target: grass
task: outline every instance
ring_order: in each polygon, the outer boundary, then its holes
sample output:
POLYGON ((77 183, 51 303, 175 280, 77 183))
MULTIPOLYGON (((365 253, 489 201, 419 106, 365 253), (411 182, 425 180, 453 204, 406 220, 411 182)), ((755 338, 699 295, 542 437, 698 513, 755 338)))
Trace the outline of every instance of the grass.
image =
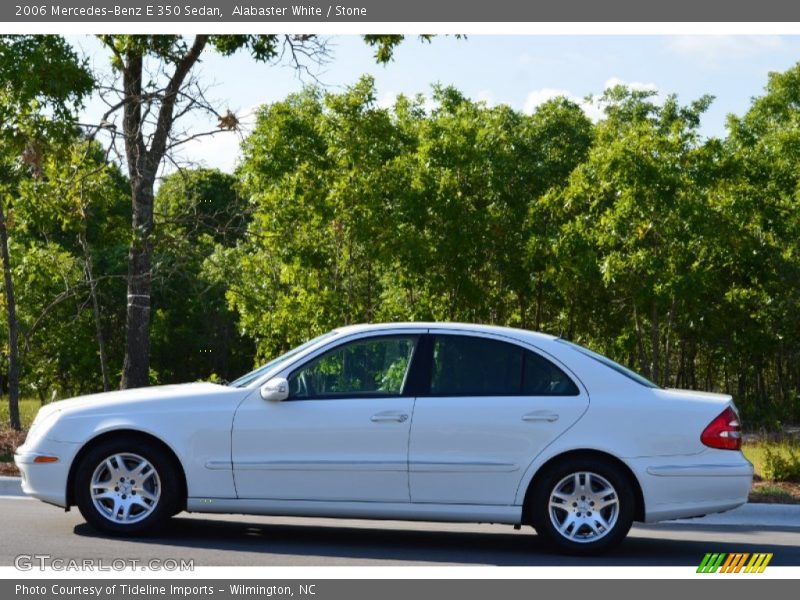
MULTIPOLYGON (((19 401, 20 416, 23 430, 27 430, 32 422, 41 405, 38 399, 26 398, 19 401)), ((7 396, 0 398, 0 430, 4 429, 9 427, 9 409, 7 396)))
POLYGON ((27 430, 35 417, 41 405, 37 399, 21 399, 19 404, 22 427, 22 432, 16 432, 9 428, 9 410, 7 398, 0 398, 0 475, 18 475, 18 471, 13 461, 13 454, 15 449, 24 442, 27 430))
MULTIPOLYGON (((764 438, 751 441, 745 441, 742 450, 746 458, 753 464, 756 475, 762 479, 769 479, 775 467, 776 460, 791 462, 793 458, 797 456, 800 446, 796 440, 785 438, 774 439, 764 438)), ((800 483, 800 477, 790 475, 784 479, 791 482, 800 483)))

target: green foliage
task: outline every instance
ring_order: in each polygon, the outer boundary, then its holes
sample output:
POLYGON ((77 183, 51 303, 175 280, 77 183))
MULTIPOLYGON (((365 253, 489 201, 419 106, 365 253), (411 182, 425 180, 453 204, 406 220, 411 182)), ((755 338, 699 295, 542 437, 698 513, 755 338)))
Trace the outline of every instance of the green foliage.
POLYGON ((11 253, 15 258, 13 274, 18 298, 18 314, 22 335, 21 355, 23 362, 21 385, 24 393, 34 395, 43 401, 54 395, 61 397, 102 388, 99 367, 98 347, 90 304, 87 264, 90 260, 100 306, 101 327, 108 344, 112 371, 118 371, 122 360, 118 333, 124 323, 124 308, 118 300, 124 296, 125 257, 127 252, 127 239, 129 192, 126 180, 115 165, 109 164, 98 144, 75 140, 72 144, 50 152, 43 159, 39 177, 21 180, 13 212, 11 253))
MULTIPOLYGON (((209 377, 228 379, 292 346, 336 326, 362 321, 451 320, 497 323, 551 332, 586 344, 638 370, 665 386, 723 391, 734 395, 748 427, 800 420, 800 65, 770 77, 764 92, 743 116, 730 118, 724 139, 704 139, 698 131, 710 97, 683 104, 675 97, 617 87, 603 92, 604 119, 592 124, 578 105, 562 98, 547 101, 530 114, 472 101, 453 87, 433 86, 432 99, 401 97, 389 108, 378 106, 374 82, 367 76, 339 94, 311 88, 259 109, 255 129, 243 142, 244 159, 234 176, 203 168, 175 173, 161 181, 154 203, 151 372, 154 380, 169 382, 209 377)), ((96 280, 102 337, 106 339, 112 377, 119 376, 124 345, 126 260, 130 238, 130 183, 99 145, 80 139, 70 117, 92 85, 83 66, 58 37, 0 36, 0 74, 19 78, 19 57, 33 65, 31 79, 0 90, 2 147, 0 187, 7 210, 13 277, 18 287, 24 393, 43 399, 99 389, 98 340, 87 285, 96 280), (45 81, 48 65, 64 68, 58 77, 45 81)), ((116 62, 132 54, 175 65, 190 47, 182 36, 102 36, 116 62)), ((321 50, 314 36, 214 35, 207 42, 224 56, 244 50, 263 62, 277 62, 286 42, 321 50)), ((380 62, 387 62, 403 36, 364 36, 380 62)), ((797 454, 764 457, 775 473, 791 472, 797 454)), ((387 363, 382 384, 393 390, 406 365, 387 363)), ((0 356, 0 373, 8 367, 6 354, 0 356)))
MULTIPOLYGON (((23 430, 28 430, 42 404, 38 399, 21 397, 19 401, 20 416, 23 430)), ((7 403, 0 403, 0 423, 3 423, 0 427, 0 439, 2 439, 2 434, 5 433, 5 427, 9 420, 8 407, 7 403)), ((13 460, 13 456, 9 459, 13 460)))
POLYGON ((0 79, 3 83, 0 89, 0 129, 6 145, 12 140, 23 146, 33 140, 41 140, 63 135, 65 131, 70 131, 75 111, 94 86, 94 81, 86 67, 86 62, 79 60, 75 52, 62 37, 51 35, 1 35, 0 40, 0 79))
POLYGON ((540 274, 531 275, 531 266, 545 271, 546 246, 530 245, 534 232, 547 231, 548 208, 533 201, 554 187, 563 186, 567 176, 585 154, 591 141, 591 124, 577 106, 564 100, 551 101, 530 117, 503 107, 491 108, 469 101, 453 88, 434 88, 435 109, 428 115, 421 98, 399 98, 392 110, 376 107, 373 81, 366 77, 343 94, 324 94, 312 88, 261 110, 254 133, 244 143, 245 160, 237 174, 254 210, 247 238, 230 251, 215 254, 212 261, 230 277, 228 296, 245 332, 258 340, 261 359, 313 334, 347 322, 379 320, 459 319, 509 322, 528 326, 532 321, 529 305, 540 274))
POLYGON ((235 177, 216 170, 198 169, 177 172, 165 178, 156 195, 155 210, 158 227, 155 240, 153 303, 154 309, 151 336, 153 365, 158 371, 159 382, 168 383, 208 377, 213 374, 220 380, 232 380, 251 366, 253 350, 251 342, 238 334, 235 316, 227 307, 225 298, 226 284, 224 273, 215 281, 214 274, 204 271, 204 262, 215 250, 222 252, 241 239, 244 234, 249 210, 246 203, 237 190, 235 177))
POLYGON ((774 481, 785 481, 800 482, 800 448, 795 444, 784 444, 783 446, 775 449, 769 447, 765 449, 765 458, 764 473, 767 478, 774 481))

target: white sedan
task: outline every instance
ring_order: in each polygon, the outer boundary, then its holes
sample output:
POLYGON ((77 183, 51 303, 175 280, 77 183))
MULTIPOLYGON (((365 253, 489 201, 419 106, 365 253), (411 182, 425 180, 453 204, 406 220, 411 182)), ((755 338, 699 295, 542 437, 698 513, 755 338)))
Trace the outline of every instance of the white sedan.
POLYGON ((754 470, 741 453, 741 426, 730 395, 663 389, 607 358, 557 337, 515 329, 467 324, 409 323, 347 326, 314 339, 228 385, 197 383, 124 390, 54 402, 41 409, 16 457, 26 494, 61 507, 77 506, 88 523, 107 534, 139 534, 154 529, 178 511, 246 514, 531 524, 541 536, 564 552, 589 553, 608 549, 624 539, 633 521, 654 522, 730 510, 746 502, 754 470))

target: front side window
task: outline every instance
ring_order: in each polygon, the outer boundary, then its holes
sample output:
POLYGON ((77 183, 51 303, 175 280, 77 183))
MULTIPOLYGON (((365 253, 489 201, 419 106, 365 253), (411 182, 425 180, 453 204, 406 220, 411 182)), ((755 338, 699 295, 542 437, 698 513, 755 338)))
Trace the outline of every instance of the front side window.
POLYGON ((439 335, 434 339, 430 394, 436 396, 559 396, 578 395, 579 391, 576 385, 563 371, 550 361, 535 353, 513 344, 486 338, 454 335, 439 335))
POLYGON ((290 376, 290 399, 381 397, 402 395, 418 336, 394 336, 388 337, 364 339, 345 344, 317 358, 290 376))

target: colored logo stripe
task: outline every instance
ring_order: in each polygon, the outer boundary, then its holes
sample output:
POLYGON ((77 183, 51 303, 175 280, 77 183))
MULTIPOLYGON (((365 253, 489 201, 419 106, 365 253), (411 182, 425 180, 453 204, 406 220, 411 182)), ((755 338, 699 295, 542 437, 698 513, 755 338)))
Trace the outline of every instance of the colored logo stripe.
POLYGON ((706 553, 703 559, 697 569, 698 573, 734 573, 744 572, 745 573, 763 573, 773 556, 773 553, 756 553, 752 554, 748 553, 706 553))

